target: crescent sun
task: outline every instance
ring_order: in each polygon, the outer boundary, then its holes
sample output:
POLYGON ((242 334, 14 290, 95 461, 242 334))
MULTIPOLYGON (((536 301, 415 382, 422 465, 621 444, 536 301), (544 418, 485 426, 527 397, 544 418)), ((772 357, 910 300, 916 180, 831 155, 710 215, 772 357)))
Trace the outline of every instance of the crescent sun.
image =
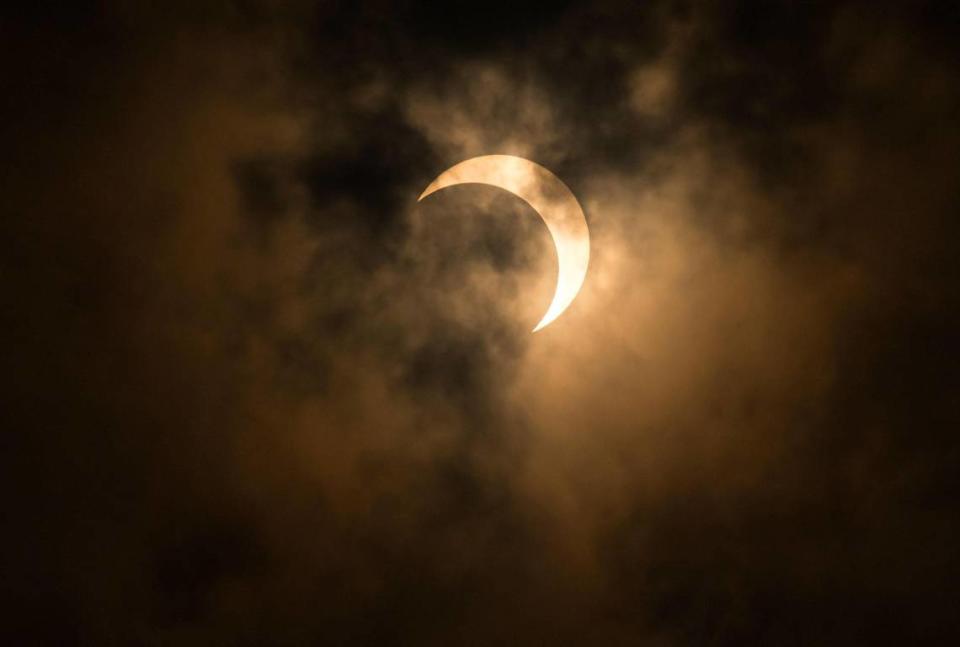
POLYGON ((539 164, 523 158, 509 155, 488 155, 471 158, 450 167, 429 184, 417 200, 422 200, 434 192, 453 185, 471 183, 491 185, 506 190, 528 203, 543 219, 551 235, 558 257, 558 275, 555 293, 549 307, 532 332, 537 332, 552 322, 569 307, 583 284, 589 260, 589 232, 583 210, 571 190, 553 173, 539 164))

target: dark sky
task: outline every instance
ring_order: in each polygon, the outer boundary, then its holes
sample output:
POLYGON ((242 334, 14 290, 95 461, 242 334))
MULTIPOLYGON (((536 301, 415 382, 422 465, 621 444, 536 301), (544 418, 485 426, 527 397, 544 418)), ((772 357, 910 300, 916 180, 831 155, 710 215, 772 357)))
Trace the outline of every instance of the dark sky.
POLYGON ((512 2, 104 2, 28 3, 0 18, 0 136, 5 154, 0 177, 0 330, 3 336, 3 525, 0 560, 4 645, 44 645, 945 645, 960 642, 960 87, 960 11, 950 2, 512 2), (528 333, 548 304, 556 260, 545 226, 527 205, 494 187, 457 186, 417 203, 425 185, 454 162, 491 152, 527 156, 557 173, 579 197, 591 228, 591 264, 583 290, 567 312, 542 332, 528 333))

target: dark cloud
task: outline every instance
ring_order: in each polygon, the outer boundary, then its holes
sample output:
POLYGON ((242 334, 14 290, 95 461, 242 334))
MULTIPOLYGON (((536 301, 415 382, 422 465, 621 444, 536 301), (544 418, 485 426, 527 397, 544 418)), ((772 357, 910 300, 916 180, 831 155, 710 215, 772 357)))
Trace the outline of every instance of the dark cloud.
POLYGON ((960 282, 957 174, 960 151, 954 9, 946 3, 560 3, 553 5, 218 2, 33 6, 0 22, 5 45, 1 130, 6 144, 0 248, 5 379, 3 597, 12 644, 894 644, 956 641, 958 467, 960 282), (465 157, 489 153, 523 154, 555 171, 582 201, 592 230, 588 280, 571 309, 545 331, 529 334, 550 298, 556 262, 548 235, 529 207, 490 187, 463 186, 416 200, 435 175, 465 157))

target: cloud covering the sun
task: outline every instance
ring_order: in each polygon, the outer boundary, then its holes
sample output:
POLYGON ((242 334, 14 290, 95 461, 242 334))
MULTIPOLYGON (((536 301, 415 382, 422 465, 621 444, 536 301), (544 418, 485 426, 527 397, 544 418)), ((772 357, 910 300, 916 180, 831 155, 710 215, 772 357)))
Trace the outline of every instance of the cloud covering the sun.
POLYGON ((946 580, 956 522, 915 508, 911 499, 954 484, 956 398, 946 390, 957 289, 955 66, 899 22, 855 3, 834 12, 781 10, 808 52, 768 41, 705 2, 691 9, 571 6, 479 43, 418 13, 400 24, 386 18, 386 5, 222 8, 140 11, 108 4, 103 20, 86 36, 15 41, 15 94, 32 113, 9 125, 14 171, 1 181, 7 209, 3 280, 15 311, 4 316, 10 342, 11 415, 22 429, 13 450, 31 458, 19 474, 40 503, 10 503, 19 515, 54 509, 49 528, 27 530, 12 550, 8 589, 19 589, 24 620, 43 608, 92 643, 240 644, 267 633, 273 644, 736 644, 788 642, 809 617, 809 644, 839 644, 881 630, 864 626, 876 607, 902 605, 936 628, 953 612, 928 602, 946 580), (548 232, 530 207, 494 187, 454 186, 419 204, 416 199, 435 175, 464 158, 495 153, 524 156, 557 173, 582 203, 589 224, 592 254, 585 284, 567 312, 535 336, 529 332, 550 301, 557 263, 548 232), (850 623, 825 623, 839 597, 851 601, 850 623), (40 579, 20 556, 30 554, 52 566, 40 579))

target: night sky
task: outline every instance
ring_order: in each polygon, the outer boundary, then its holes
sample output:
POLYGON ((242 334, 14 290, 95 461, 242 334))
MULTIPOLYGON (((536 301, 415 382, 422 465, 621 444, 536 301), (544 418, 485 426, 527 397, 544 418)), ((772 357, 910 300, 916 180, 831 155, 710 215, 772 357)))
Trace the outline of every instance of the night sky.
POLYGON ((31 4, 0 14, 0 274, 2 354, 0 636, 4 645, 373 645, 850 646, 960 645, 960 8, 953 2, 437 2, 107 1, 31 4), (567 312, 539 333, 529 333, 550 302, 558 262, 545 224, 525 202, 489 185, 455 186, 417 203, 430 180, 458 161, 493 153, 523 156, 555 172, 580 199, 591 231, 591 264, 582 290, 567 312))

